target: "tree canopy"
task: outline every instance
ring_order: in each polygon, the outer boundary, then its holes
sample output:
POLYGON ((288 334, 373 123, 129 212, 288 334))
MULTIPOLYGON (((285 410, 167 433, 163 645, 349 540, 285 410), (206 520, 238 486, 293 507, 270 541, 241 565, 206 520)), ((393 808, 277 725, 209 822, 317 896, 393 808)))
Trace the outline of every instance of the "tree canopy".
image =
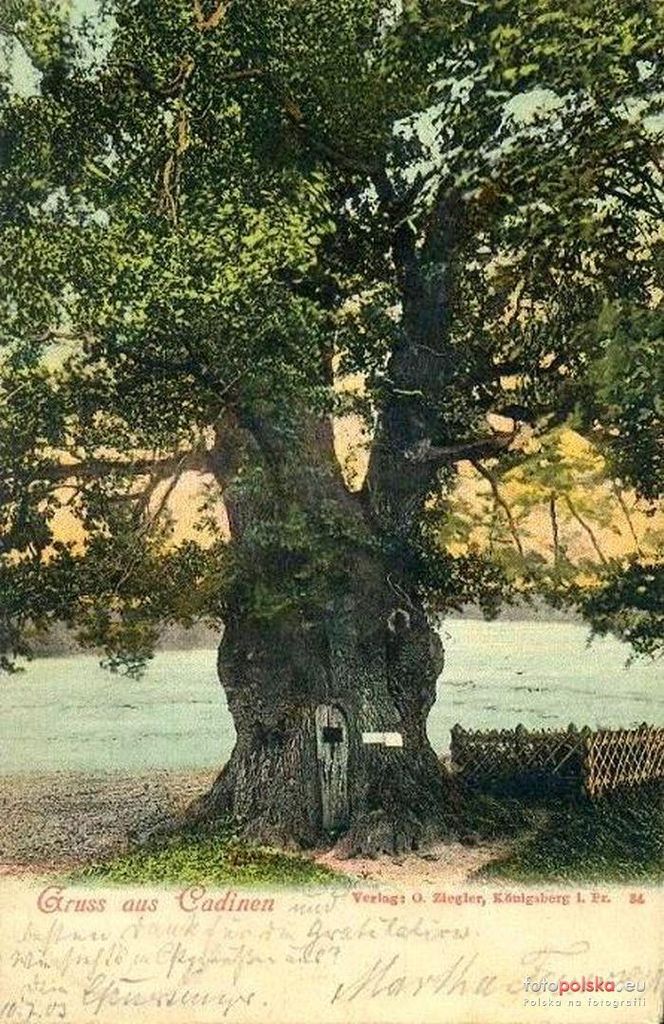
MULTIPOLYGON (((591 439, 610 478, 652 504, 664 490, 662 434, 664 11, 658 0, 401 0, 242 0, 132 0, 76 6, 44 0, 13 0, 0 22, 7 58, 0 94, 0 645, 6 665, 26 648, 26 629, 58 618, 78 627, 85 641, 105 648, 112 664, 135 669, 148 656, 161 623, 205 617, 221 622, 229 592, 258 618, 319 597, 320 579, 353 571, 343 553, 350 529, 331 501, 304 508, 296 495, 307 488, 307 424, 349 413, 362 418, 372 441, 361 497, 376 529, 352 540, 384 546, 400 563, 432 608, 447 609, 475 599, 490 611, 513 590, 515 576, 489 550, 453 554, 439 539, 452 510, 457 467, 470 461, 492 479, 533 466, 533 452, 565 424, 591 439), (201 538, 172 543, 167 499, 179 476, 191 470, 209 475, 210 495, 201 510, 201 538), (243 531, 241 543, 228 544, 217 505, 239 490, 261 494, 262 514, 243 531), (64 505, 83 525, 82 545, 54 538, 53 518, 64 505), (32 87, 16 88, 16 60, 33 69, 32 87), (362 382, 355 390, 337 386, 344 375, 362 382), (270 459, 281 467, 267 482, 270 459)), ((662 638, 662 563, 638 550, 628 559, 608 559, 589 590, 520 565, 529 585, 582 608, 600 630, 615 629, 641 650, 654 653, 662 638)))

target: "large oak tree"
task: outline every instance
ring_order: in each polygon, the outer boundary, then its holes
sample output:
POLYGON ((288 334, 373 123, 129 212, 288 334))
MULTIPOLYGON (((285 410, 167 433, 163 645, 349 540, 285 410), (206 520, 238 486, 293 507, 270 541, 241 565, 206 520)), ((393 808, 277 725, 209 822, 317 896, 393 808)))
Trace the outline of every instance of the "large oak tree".
MULTIPOLYGON (((89 19, 47 0, 14 0, 2 16, 8 61, 2 96, 0 206, 2 389, 1 633, 5 662, 24 649, 26 628, 58 617, 76 626, 85 642, 104 647, 113 666, 134 669, 148 656, 161 624, 203 617, 224 626, 217 665, 237 731, 237 744, 201 810, 236 816, 250 837, 305 845, 320 842, 324 828, 316 708, 336 707, 348 731, 348 788, 335 827, 350 852, 413 848, 441 834, 448 819, 448 788, 425 731, 444 657, 434 615, 471 599, 493 608, 507 589, 499 569, 478 554, 453 557, 436 541, 461 460, 499 473, 523 457, 523 442, 570 421, 594 440, 623 482, 653 500, 662 489, 661 355, 663 10, 658 0, 306 0, 125 0, 91 7, 89 19), (206 541, 169 541, 168 497, 178 478, 189 470, 203 473, 210 492, 203 513, 206 541), (334 450, 334 417, 351 412, 364 419, 371 452, 361 487, 351 487, 334 450), (83 523, 84 545, 54 540, 53 521, 64 505, 83 523), (402 747, 363 742, 363 733, 400 733, 402 747), (17 63, 31 69, 32 86, 16 88, 17 63), (348 375, 362 386, 339 388, 348 375)), ((649 649, 659 620, 652 606, 661 571, 637 560, 594 594, 594 615, 606 625, 614 603, 649 649)))

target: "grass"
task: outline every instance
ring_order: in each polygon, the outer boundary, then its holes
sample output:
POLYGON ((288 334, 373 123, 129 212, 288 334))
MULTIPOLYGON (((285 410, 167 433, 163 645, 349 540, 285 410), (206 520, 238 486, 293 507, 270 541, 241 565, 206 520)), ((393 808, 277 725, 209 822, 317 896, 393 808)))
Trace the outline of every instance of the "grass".
POLYGON ((592 802, 581 798, 552 800, 529 808, 531 828, 519 835, 511 854, 486 866, 480 874, 485 878, 503 878, 523 882, 630 882, 653 883, 664 881, 664 786, 659 784, 592 802))
POLYGON ((97 882, 107 884, 172 884, 185 883, 220 884, 231 883, 245 886, 327 884, 340 881, 339 875, 307 858, 245 843, 237 839, 230 827, 222 824, 213 829, 193 829, 160 839, 120 854, 106 861, 92 864, 78 870, 72 880, 79 882, 97 882))
POLYGON ((457 831, 462 842, 470 840, 483 842, 506 839, 515 839, 530 831, 544 820, 545 813, 538 803, 521 800, 511 795, 478 791, 470 788, 460 788, 458 796, 458 803, 455 809, 457 821, 450 826, 457 831))

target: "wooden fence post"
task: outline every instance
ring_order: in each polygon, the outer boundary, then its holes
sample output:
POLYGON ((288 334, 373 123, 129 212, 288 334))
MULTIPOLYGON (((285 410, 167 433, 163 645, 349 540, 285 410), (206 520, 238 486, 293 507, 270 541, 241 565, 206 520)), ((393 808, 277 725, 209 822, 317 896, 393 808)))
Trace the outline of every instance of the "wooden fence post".
POLYGON ((581 785, 582 791, 588 798, 592 799, 594 792, 594 780, 592 776, 594 764, 593 759, 592 743, 593 737, 590 729, 587 725, 582 728, 581 733, 583 738, 582 757, 582 774, 581 785))

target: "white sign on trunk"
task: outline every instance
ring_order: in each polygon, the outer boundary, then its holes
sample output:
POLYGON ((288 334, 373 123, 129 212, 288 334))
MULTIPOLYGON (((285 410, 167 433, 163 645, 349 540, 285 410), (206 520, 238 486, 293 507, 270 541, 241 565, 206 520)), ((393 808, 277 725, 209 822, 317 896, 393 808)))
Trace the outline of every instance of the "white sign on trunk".
POLYGON ((397 732, 362 732, 362 742, 365 744, 376 744, 394 747, 403 747, 403 738, 401 733, 397 732))

